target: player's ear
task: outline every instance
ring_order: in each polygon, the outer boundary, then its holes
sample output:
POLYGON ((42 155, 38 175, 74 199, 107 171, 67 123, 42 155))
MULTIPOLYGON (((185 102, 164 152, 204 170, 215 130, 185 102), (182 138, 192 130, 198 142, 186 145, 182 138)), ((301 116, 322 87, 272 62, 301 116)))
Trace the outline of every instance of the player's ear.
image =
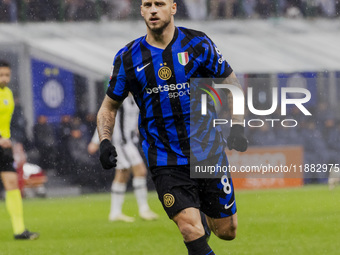
POLYGON ((171 14, 174 15, 176 14, 177 10, 177 4, 174 2, 172 5, 171 10, 171 14))

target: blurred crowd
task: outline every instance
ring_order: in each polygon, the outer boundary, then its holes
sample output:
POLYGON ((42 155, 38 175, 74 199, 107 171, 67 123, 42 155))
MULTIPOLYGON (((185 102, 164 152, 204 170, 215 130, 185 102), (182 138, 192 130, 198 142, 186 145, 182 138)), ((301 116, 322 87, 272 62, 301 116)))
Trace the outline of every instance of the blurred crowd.
MULTIPOLYGON (((204 20, 210 19, 253 18, 287 17, 290 18, 315 17, 326 17, 330 18, 339 17, 340 13, 340 0, 176 0, 178 7, 178 11, 176 17, 181 19, 204 20)), ((0 22, 18 22, 41 21, 89 21, 112 20, 135 19, 140 10, 140 1, 124 0, 0 0, 0 22)))
POLYGON ((27 157, 27 162, 36 164, 46 171, 54 170, 57 176, 62 177, 67 183, 76 185, 93 190, 106 190, 111 186, 113 175, 112 171, 104 171, 101 167, 98 154, 90 155, 87 150, 88 145, 96 128, 96 119, 94 114, 88 114, 84 116, 74 116, 66 115, 62 117, 60 123, 49 123, 47 116, 41 115, 37 117, 37 120, 33 128, 33 138, 29 140, 26 131, 26 123, 20 103, 17 101, 11 124, 12 139, 17 143, 23 144, 27 157))

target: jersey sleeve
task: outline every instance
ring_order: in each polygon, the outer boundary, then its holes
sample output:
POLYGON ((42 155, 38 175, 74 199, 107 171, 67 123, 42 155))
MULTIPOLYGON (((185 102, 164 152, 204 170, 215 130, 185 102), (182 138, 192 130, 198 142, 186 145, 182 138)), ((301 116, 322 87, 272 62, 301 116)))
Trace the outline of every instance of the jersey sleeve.
POLYGON ((124 67, 123 59, 123 55, 120 50, 116 55, 114 60, 110 79, 108 87, 106 94, 111 98, 114 100, 118 101, 122 101, 128 96, 129 88, 128 80, 126 74, 124 67))
POLYGON ((213 78, 225 78, 229 76, 233 71, 233 70, 229 64, 224 58, 221 52, 220 51, 211 39, 207 36, 206 35, 205 46, 204 44, 205 49, 204 56, 203 67, 208 75, 213 78))

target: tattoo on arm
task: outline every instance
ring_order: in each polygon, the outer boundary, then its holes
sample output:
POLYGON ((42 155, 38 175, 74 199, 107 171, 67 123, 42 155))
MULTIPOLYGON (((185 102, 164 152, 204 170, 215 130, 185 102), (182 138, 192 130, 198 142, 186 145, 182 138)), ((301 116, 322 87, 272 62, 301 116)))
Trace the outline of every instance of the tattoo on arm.
POLYGON ((112 118, 108 118, 104 116, 103 117, 99 119, 97 123, 98 127, 98 131, 100 140, 101 141, 105 139, 111 140, 114 124, 114 119, 112 118))
POLYGON ((111 140, 112 135, 115 122, 115 119, 117 112, 118 109, 121 104, 122 103, 114 100, 113 100, 107 96, 106 96, 99 110, 97 117, 97 127, 100 141, 101 141, 105 139, 111 140))

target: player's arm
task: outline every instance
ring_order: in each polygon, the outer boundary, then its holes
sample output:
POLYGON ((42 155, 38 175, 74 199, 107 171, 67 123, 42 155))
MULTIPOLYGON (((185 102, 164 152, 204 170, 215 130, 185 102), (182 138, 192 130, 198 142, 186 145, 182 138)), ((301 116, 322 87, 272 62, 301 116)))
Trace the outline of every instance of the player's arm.
MULTIPOLYGON (((232 118, 232 123, 234 124, 238 124, 243 125, 244 121, 244 115, 235 115, 233 109, 233 96, 232 98, 231 93, 229 90, 225 90, 225 92, 228 98, 228 106, 230 110, 232 118)), ((241 90, 243 91, 243 89, 234 72, 232 72, 223 82, 224 84, 228 84, 233 85, 237 87, 241 90)))
POLYGON ((116 116, 119 108, 122 102, 117 101, 112 99, 108 96, 106 95, 99 110, 97 117, 97 126, 99 137, 100 142, 104 140, 104 139, 111 140, 112 135, 116 116))
POLYGON ((90 155, 94 155, 99 149, 99 144, 98 144, 91 142, 88 144, 87 150, 90 155))
POLYGON ((12 147, 12 143, 10 139, 8 139, 2 138, 0 135, 0 147, 5 148, 10 148, 12 147))
MULTIPOLYGON (((206 45, 203 59, 205 60, 204 65, 205 69, 210 76, 214 78, 223 78, 223 83, 237 86, 239 88, 243 91, 241 86, 235 74, 230 66, 227 61, 225 61, 221 53, 213 42, 210 38, 206 37, 206 45), (218 61, 215 60, 218 59, 218 61)), ((248 141, 244 135, 244 115, 236 115, 233 113, 232 100, 229 100, 229 104, 231 111, 232 120, 233 124, 231 128, 229 137, 227 139, 227 145, 230 150, 234 149, 242 152, 246 150, 248 145, 248 141)), ((226 89, 227 95, 231 92, 226 89)), ((229 94, 228 99, 232 98, 229 94)))
POLYGON ((97 117, 97 125, 98 133, 100 141, 100 160, 102 165, 104 169, 109 169, 116 166, 116 162, 117 162, 116 158, 117 154, 114 146, 112 145, 111 140, 112 135, 116 116, 121 102, 112 99, 106 95, 100 108, 97 117))
POLYGON ((108 87, 106 93, 106 95, 98 112, 97 117, 97 126, 100 144, 100 160, 102 165, 104 169, 109 169, 116 166, 116 158, 117 154, 114 146, 111 142, 115 120, 119 108, 124 99, 128 96, 129 88, 129 84, 128 80, 126 76, 126 72, 125 67, 123 61, 123 55, 127 48, 128 47, 124 47, 116 54, 111 71, 111 75, 108 87))
POLYGON ((87 149, 89 154, 92 155, 94 155, 99 149, 100 142, 98 133, 97 128, 96 128, 89 144, 88 145, 87 149))
MULTIPOLYGON (((228 148, 231 150, 234 149, 243 152, 247 150, 248 145, 248 141, 244 134, 244 115, 238 115, 234 114, 233 107, 233 98, 230 91, 226 90, 227 95, 228 99, 228 106, 231 112, 232 126, 230 132, 230 134, 227 139, 228 148)), ((237 78, 234 72, 232 72, 224 81, 223 83, 233 85, 239 88, 239 89, 243 91, 242 87, 237 78)))

